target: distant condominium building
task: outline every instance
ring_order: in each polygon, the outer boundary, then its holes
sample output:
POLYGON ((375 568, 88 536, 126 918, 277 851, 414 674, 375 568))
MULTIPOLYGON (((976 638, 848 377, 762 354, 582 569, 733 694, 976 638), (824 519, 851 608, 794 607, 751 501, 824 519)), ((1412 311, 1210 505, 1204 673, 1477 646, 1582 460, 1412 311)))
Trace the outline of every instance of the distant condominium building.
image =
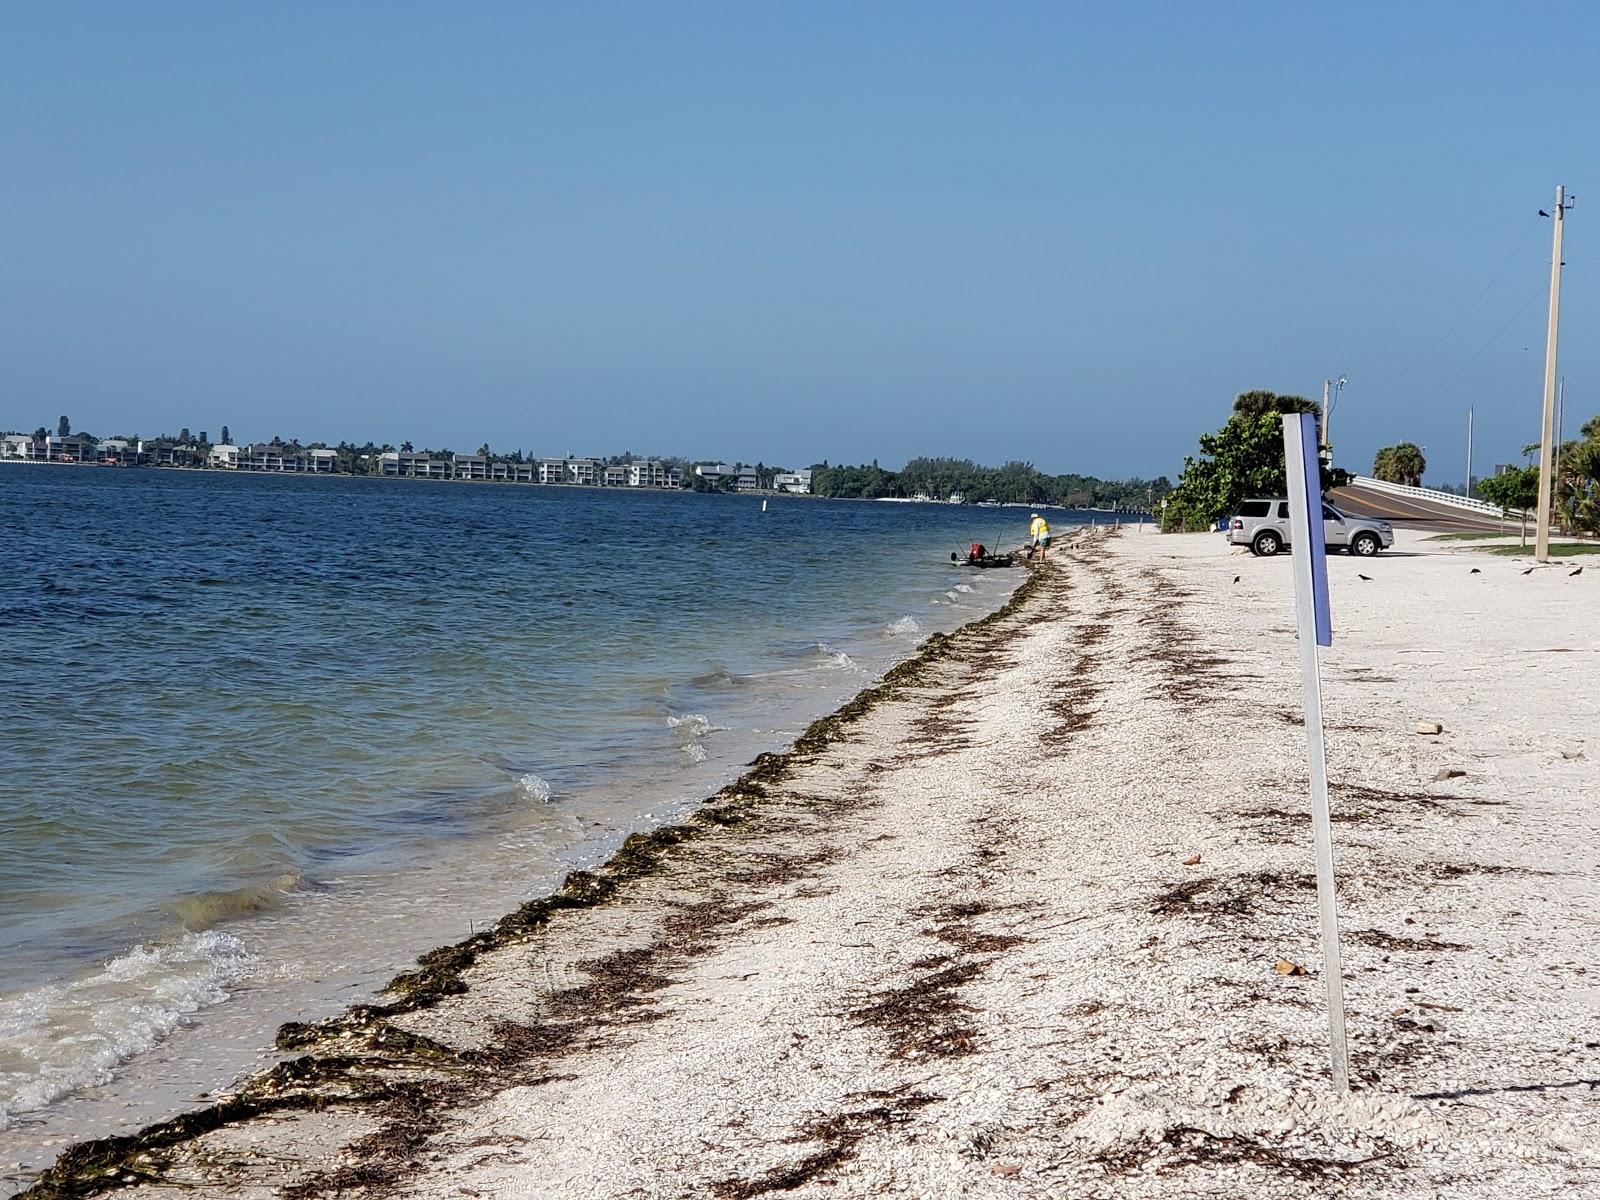
POLYGON ((537 469, 537 481, 541 484, 562 484, 567 482, 567 460, 558 458, 547 458, 538 460, 537 469))
POLYGON ((443 479, 449 477, 450 464, 444 460, 433 458, 427 454, 404 451, 390 451, 380 455, 381 470, 385 476, 411 478, 430 478, 443 479))
POLYGON ((486 456, 477 454, 464 455, 456 454, 452 460, 452 477, 459 480, 487 480, 489 461, 486 456))
POLYGON ((24 460, 32 458, 34 454, 34 441, 31 436, 19 434, 12 434, 0 439, 0 458, 24 460))
POLYGON ((329 448, 313 448, 306 453, 306 469, 312 473, 335 473, 338 469, 338 452, 329 448))
POLYGON ((232 444, 219 444, 211 447, 206 461, 206 465, 213 468, 228 469, 237 469, 239 463, 240 447, 232 444))
MULTIPOLYGON (((275 442, 253 444, 241 448, 236 467, 241 470, 264 472, 303 473, 309 470, 307 454, 296 447, 275 442)), ((164 461, 166 447, 157 451, 157 465, 183 465, 164 461)))
POLYGON ((744 467, 739 469, 735 482, 735 488, 739 491, 756 491, 759 487, 759 477, 754 467, 744 467))
POLYGON ((593 486, 599 483, 599 465, 594 459, 578 459, 566 461, 568 482, 586 486, 593 486))
POLYGON ((722 462, 718 464, 701 464, 696 466, 695 470, 697 475, 710 481, 715 482, 725 478, 736 479, 738 475, 738 469, 722 462))
POLYGON ((779 491, 800 494, 809 494, 812 489, 812 469, 804 469, 793 472, 777 472, 773 478, 773 489, 779 491))
POLYGON ((628 467, 621 465, 611 465, 604 468, 602 478, 603 485, 609 487, 618 487, 627 486, 629 477, 628 467))

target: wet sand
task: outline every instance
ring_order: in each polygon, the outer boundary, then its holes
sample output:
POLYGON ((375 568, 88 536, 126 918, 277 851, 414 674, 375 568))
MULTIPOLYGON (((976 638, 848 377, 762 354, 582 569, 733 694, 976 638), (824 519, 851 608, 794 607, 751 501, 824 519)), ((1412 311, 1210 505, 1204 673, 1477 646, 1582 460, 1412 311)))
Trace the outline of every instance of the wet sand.
POLYGON ((1534 1196, 1600 1193, 1600 980, 1592 949, 1600 918, 1595 617, 1600 579, 1432 546, 1403 533, 1401 553, 1371 561, 1330 558, 1336 645, 1323 656, 1355 1092, 1330 1094, 1288 561, 1233 556, 1215 535, 1171 536, 1075 534, 995 617, 927 643, 921 653, 779 755, 765 757, 685 824, 630 841, 613 861, 465 943, 433 952, 377 1004, 279 1037, 298 1056, 216 1105, 124 1141, 76 1148, 32 1196, 80 1195, 135 1184, 143 1196, 1196 1196, 1534 1196))

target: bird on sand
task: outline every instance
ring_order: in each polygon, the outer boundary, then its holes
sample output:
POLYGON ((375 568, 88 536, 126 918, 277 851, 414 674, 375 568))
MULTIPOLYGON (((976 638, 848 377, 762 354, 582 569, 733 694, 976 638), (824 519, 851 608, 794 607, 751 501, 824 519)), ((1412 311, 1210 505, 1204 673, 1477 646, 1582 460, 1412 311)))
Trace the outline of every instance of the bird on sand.
POLYGON ((1240 582, 1242 576, 1236 575, 1233 579, 1233 583, 1236 584, 1240 582))
POLYGON ((1530 567, 1521 572, 1522 575, 1526 575, 1531 574, 1534 569, 1533 567, 1530 567))
POLYGON ((1365 581, 1371 581, 1371 577, 1358 573, 1358 579, 1365 581))
POLYGON ((1584 568, 1580 565, 1578 568, 1572 571, 1568 572, 1569 576, 1576 576, 1582 573, 1584 568))
POLYGON ((1475 574, 1481 573, 1479 568, 1472 568, 1468 573, 1475 574))

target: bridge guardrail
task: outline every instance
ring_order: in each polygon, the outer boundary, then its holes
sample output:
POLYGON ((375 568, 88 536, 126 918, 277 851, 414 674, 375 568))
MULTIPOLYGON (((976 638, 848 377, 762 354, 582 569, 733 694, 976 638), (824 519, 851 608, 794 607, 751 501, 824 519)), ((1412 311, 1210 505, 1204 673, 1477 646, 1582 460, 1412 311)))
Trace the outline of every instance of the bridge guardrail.
POLYGON ((1363 488, 1388 494, 1413 497, 1433 503, 1449 505, 1496 517, 1506 515, 1501 508, 1488 502, 1421 487, 1391 483, 1364 476, 1352 475, 1347 486, 1363 488))

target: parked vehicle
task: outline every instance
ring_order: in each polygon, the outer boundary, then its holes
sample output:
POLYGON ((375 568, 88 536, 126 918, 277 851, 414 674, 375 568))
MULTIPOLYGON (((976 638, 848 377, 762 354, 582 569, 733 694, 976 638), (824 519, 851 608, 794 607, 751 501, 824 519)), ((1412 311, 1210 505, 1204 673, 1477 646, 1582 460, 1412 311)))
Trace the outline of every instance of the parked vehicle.
MULTIPOLYGON (((1248 546, 1255 555, 1272 557, 1290 544, 1289 504, 1286 499, 1251 499, 1240 503, 1238 514, 1229 520, 1228 539, 1231 544, 1248 546)), ((1322 511, 1325 542, 1330 550, 1343 548, 1353 555, 1367 557, 1393 546, 1393 529, 1389 522, 1345 514, 1324 501, 1322 511)))

